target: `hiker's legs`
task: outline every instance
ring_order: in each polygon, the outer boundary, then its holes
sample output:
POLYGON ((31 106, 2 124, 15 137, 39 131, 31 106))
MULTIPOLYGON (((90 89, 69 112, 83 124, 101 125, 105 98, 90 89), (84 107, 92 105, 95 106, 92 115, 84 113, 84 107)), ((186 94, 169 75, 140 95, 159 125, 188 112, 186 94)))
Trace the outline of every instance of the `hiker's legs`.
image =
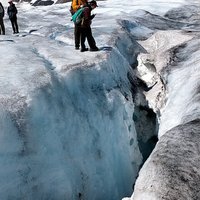
POLYGON ((89 45, 91 49, 93 49, 97 48, 96 45, 96 43, 92 35, 92 32, 91 27, 88 27, 86 32, 87 34, 87 40, 89 45))
POLYGON ((86 28, 81 28, 81 49, 85 49, 86 47, 85 46, 85 42, 87 34, 86 32, 86 28))
POLYGON ((3 35, 5 35, 5 28, 3 20, 3 18, 0 18, 0 25, 1 29, 0 33, 3 35))
POLYGON ((75 24, 74 31, 75 44, 75 48, 79 48, 80 44, 81 30, 81 29, 80 25, 75 24))
POLYGON ((16 33, 14 21, 14 19, 12 18, 10 19, 13 31, 13 33, 16 33))
POLYGON ((17 21, 17 17, 15 18, 14 19, 14 24, 16 33, 19 33, 17 21))

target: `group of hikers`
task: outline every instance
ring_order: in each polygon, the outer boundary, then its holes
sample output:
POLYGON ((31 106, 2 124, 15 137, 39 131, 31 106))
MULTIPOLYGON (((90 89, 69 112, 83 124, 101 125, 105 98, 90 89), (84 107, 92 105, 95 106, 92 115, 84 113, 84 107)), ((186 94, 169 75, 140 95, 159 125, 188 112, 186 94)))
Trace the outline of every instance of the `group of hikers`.
POLYGON ((91 11, 97 7, 98 6, 96 1, 94 0, 88 2, 88 0, 72 0, 71 9, 70 11, 72 15, 73 16, 79 9, 84 8, 81 15, 82 15, 82 18, 80 22, 78 23, 74 23, 74 29, 75 47, 76 51, 77 49, 78 51, 81 45, 81 47, 80 51, 83 52, 90 50, 91 51, 98 51, 99 49, 96 45, 96 43, 93 37, 91 27, 92 20, 95 16, 95 14, 91 15, 91 11), (87 39, 90 49, 86 48, 85 44, 85 40, 87 39))
MULTIPOLYGON (((97 7, 98 6, 96 1, 94 0, 88 2, 88 0, 72 0, 71 8, 70 11, 72 15, 73 16, 79 9, 83 9, 82 10, 81 16, 82 15, 81 19, 79 23, 74 23, 74 29, 75 49, 79 50, 80 47, 80 51, 83 52, 90 50, 91 51, 98 51, 99 49, 96 45, 96 43, 92 34, 91 26, 92 20, 95 16, 95 14, 91 14, 91 11, 97 7), (90 49, 86 48, 85 43, 86 39, 87 39, 90 49)), ((13 31, 13 34, 18 33, 19 33, 17 21, 17 9, 15 5, 12 0, 8 0, 9 5, 7 9, 7 13, 11 22, 12 27, 13 31)), ((0 34, 5 35, 5 28, 3 19, 4 17, 4 12, 5 14, 4 8, 1 2, 0 3, 0 34)))
MULTIPOLYGON (((17 21, 17 9, 15 5, 12 0, 10 0, 8 1, 9 5, 7 9, 7 13, 11 22, 12 27, 14 35, 15 33, 19 33, 17 21)), ((1 2, 0 3, 0 33, 1 35, 5 35, 5 31, 4 20, 3 22, 4 15, 5 13, 4 8, 1 2)))

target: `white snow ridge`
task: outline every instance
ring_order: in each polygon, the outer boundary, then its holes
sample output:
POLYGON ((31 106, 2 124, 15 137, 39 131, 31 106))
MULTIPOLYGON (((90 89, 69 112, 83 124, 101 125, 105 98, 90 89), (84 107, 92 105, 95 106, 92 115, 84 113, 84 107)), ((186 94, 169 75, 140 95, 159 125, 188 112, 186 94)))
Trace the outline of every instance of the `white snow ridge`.
MULTIPOLYGON (((74 49, 74 28, 69 11, 70 3, 56 4, 49 6, 32 6, 28 3, 15 3, 18 9, 18 20, 20 33, 13 35, 10 22, 5 12, 4 22, 6 29, 6 35, 0 35, 0 190, 0 200, 159 200, 196 200, 200 199, 199 142, 199 79, 200 75, 199 64, 199 30, 200 8, 197 1, 172 0, 130 1, 108 0, 98 2, 98 7, 93 11, 96 15, 91 26, 93 34, 100 51, 96 52, 81 52, 74 49)), ((3 2, 6 10, 7 4, 3 2)))

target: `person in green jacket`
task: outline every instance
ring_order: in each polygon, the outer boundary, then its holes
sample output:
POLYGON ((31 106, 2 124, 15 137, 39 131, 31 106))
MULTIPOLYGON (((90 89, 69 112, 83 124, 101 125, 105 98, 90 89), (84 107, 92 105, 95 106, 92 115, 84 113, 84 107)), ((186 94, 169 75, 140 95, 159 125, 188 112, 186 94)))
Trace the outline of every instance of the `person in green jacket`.
POLYGON ((90 48, 90 51, 99 51, 99 49, 96 45, 95 39, 94 38, 92 34, 91 26, 92 20, 95 16, 95 14, 91 15, 91 11, 97 7, 98 7, 97 2, 95 0, 91 0, 93 1, 89 2, 87 6, 85 6, 85 8, 83 12, 83 19, 81 23, 81 52, 88 51, 88 48, 86 48, 85 43, 86 38, 90 48))

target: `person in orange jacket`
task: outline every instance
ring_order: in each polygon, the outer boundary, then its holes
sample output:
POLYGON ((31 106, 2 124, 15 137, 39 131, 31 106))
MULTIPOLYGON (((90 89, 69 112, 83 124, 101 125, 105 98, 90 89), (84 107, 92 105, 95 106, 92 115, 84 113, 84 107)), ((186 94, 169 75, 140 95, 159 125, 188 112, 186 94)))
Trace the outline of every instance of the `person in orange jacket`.
POLYGON ((80 7, 81 9, 81 6, 85 5, 89 2, 86 0, 72 0, 71 8, 71 12, 72 16, 80 7))
MULTIPOLYGON (((81 24, 74 24, 74 31, 75 45, 75 49, 78 50, 80 46, 81 29, 81 24)), ((87 5, 88 1, 89 0, 72 0, 71 8, 70 11, 72 15, 80 8, 83 6, 87 5)))

